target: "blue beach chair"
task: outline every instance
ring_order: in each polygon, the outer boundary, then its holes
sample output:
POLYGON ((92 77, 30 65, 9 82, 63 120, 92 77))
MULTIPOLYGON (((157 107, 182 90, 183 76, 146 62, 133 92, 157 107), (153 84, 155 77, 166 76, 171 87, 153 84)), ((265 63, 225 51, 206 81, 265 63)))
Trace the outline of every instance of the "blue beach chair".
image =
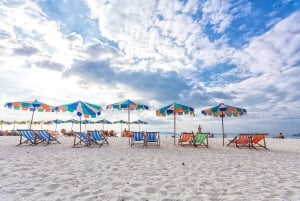
POLYGON ((160 133, 158 132, 146 132, 146 141, 145 139, 146 144, 145 142, 146 147, 150 145, 154 145, 158 147, 160 146, 160 133))
POLYGON ((131 148, 133 145, 137 145, 139 144, 145 146, 145 139, 144 132, 132 132, 131 141, 130 139, 131 148))
POLYGON ((100 147, 105 144, 109 145, 109 142, 108 141, 102 133, 102 131, 96 130, 91 130, 87 131, 87 132, 91 139, 91 142, 96 144, 100 146, 98 147, 100 147))
POLYGON ((17 131, 20 135, 20 141, 18 145, 16 146, 20 146, 22 144, 32 145, 36 145, 41 142, 37 137, 33 130, 29 129, 22 129, 24 130, 18 129, 17 131))
POLYGON ((62 144, 56 139, 58 138, 56 138, 47 131, 45 130, 34 130, 35 134, 36 133, 38 137, 41 141, 46 143, 47 144, 53 143, 55 142, 59 144, 62 144))
POLYGON ((85 146, 90 146, 92 142, 89 136, 84 132, 74 132, 74 142, 73 147, 77 147, 75 146, 83 144, 85 146), (76 143, 76 139, 80 140, 76 143))

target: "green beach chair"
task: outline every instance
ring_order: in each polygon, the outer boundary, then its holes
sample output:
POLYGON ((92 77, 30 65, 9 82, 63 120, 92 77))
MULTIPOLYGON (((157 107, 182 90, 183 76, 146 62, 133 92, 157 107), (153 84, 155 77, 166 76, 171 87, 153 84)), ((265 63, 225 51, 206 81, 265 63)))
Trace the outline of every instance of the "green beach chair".
POLYGON ((208 148, 208 137, 209 133, 196 133, 195 137, 194 138, 194 144, 196 147, 200 146, 204 146, 208 148))

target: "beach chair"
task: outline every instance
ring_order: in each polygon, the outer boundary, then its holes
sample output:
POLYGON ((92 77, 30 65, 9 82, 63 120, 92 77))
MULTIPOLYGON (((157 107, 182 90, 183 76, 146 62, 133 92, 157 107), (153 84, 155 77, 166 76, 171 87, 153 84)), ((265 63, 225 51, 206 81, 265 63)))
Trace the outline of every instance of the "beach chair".
POLYGON ((196 147, 200 146, 204 146, 208 148, 208 137, 209 133, 205 133, 204 132, 200 133, 196 133, 195 137, 194 138, 194 144, 196 147))
POLYGON ((253 134, 246 133, 242 133, 240 134, 232 139, 232 141, 231 139, 227 145, 228 146, 233 144, 234 145, 239 148, 242 147, 247 147, 251 148, 250 140, 252 135, 253 134))
POLYGON ((91 141, 91 143, 93 143, 99 145, 99 147, 100 147, 105 144, 109 145, 109 143, 107 139, 102 133, 102 131, 96 130, 91 130, 87 131, 87 132, 90 137, 91 141))
POLYGON ((85 146, 90 146, 92 142, 89 136, 84 132, 74 132, 74 143, 73 147, 77 147, 75 146, 83 144, 85 146), (76 143, 76 139, 80 140, 76 143))
POLYGON ((145 141, 145 145, 146 147, 150 145, 153 145, 159 147, 160 145, 160 133, 158 132, 145 132, 145 137, 146 137, 145 141))
POLYGON ((18 145, 16 146, 20 146, 22 144, 32 145, 36 145, 41 142, 37 137, 33 130, 29 129, 17 129, 17 131, 20 136, 20 141, 18 145))
POLYGON ((46 144, 55 143, 55 142, 59 144, 61 144, 57 139, 56 137, 55 137, 49 132, 45 130, 35 130, 33 131, 37 134, 38 138, 42 141, 40 142, 45 142, 46 144))
POLYGON ((251 136, 250 141, 250 145, 251 147, 256 149, 257 147, 261 147, 267 150, 269 149, 266 147, 266 143, 265 139, 268 134, 269 133, 255 133, 251 136))
POLYGON ((145 146, 145 136, 144 132, 132 132, 132 134, 130 142, 131 148, 134 145, 141 145, 145 146))
POLYGON ((194 142, 194 133, 193 131, 191 132, 182 132, 178 141, 178 144, 183 145, 181 146, 188 145, 194 145, 193 140, 194 142))

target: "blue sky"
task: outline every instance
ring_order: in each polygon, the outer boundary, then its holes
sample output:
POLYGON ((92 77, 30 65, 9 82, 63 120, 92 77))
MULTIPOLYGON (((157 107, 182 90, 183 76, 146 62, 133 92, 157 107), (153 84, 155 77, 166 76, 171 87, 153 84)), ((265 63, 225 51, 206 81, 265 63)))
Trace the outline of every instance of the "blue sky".
MULTIPOLYGON (((151 111, 141 112, 132 112, 131 120, 142 119, 150 123, 145 129, 158 129, 162 131, 172 131, 173 125, 172 117, 155 117, 155 110, 171 103, 176 102, 195 107, 196 117, 178 116, 177 131, 196 130, 199 123, 204 130, 219 133, 221 129, 220 119, 201 115, 201 109, 221 103, 246 108, 248 112, 246 116, 225 119, 225 131, 230 132, 267 132, 274 134, 281 132, 288 134, 300 132, 300 109, 299 105, 300 89, 299 77, 300 73, 300 2, 295 0, 257 1, 236 0, 232 1, 186 1, 100 0, 80 0, 74 1, 38 0, 32 1, 22 0, 0 2, 0 83, 2 87, 0 97, 1 104, 11 101, 32 100, 37 99, 55 106, 80 100, 97 104, 102 106, 128 99, 149 105, 151 111)), ((0 110, 0 120, 25 120, 30 118, 30 114, 22 111, 13 111, 3 107, 0 110)), ((105 110, 98 119, 105 118, 113 121, 127 118, 126 113, 105 110)), ((65 118, 75 117, 75 114, 39 114, 34 118, 41 119, 65 118)))

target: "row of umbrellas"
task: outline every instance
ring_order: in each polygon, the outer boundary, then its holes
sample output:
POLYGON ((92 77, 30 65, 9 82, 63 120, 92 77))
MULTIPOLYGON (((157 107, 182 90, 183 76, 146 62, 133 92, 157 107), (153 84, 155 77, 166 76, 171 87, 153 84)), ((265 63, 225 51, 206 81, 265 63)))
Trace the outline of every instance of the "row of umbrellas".
MULTIPOLYGON (((80 132, 81 130, 81 120, 82 116, 85 118, 94 118, 98 115, 101 115, 102 107, 99 105, 79 101, 54 107, 36 100, 35 101, 13 102, 8 102, 4 106, 12 109, 19 109, 23 110, 32 111, 32 115, 30 123, 30 129, 32 124, 35 111, 44 112, 75 112, 79 118, 80 126, 80 132)), ((202 114, 217 117, 221 117, 222 119, 223 147, 224 145, 224 125, 223 118, 226 116, 232 117, 230 116, 237 117, 246 114, 246 109, 230 106, 222 103, 212 108, 207 108, 201 111, 202 114)), ((176 115, 195 115, 194 108, 176 103, 174 103, 156 110, 156 116, 163 116, 174 115, 174 146, 176 141, 176 115)), ((130 100, 125 100, 125 101, 112 104, 106 106, 106 109, 112 109, 123 110, 127 111, 128 115, 128 122, 130 122, 130 110, 149 110, 149 107, 146 105, 136 103, 130 100)), ((128 129, 130 132, 130 124, 128 124, 128 129)))

